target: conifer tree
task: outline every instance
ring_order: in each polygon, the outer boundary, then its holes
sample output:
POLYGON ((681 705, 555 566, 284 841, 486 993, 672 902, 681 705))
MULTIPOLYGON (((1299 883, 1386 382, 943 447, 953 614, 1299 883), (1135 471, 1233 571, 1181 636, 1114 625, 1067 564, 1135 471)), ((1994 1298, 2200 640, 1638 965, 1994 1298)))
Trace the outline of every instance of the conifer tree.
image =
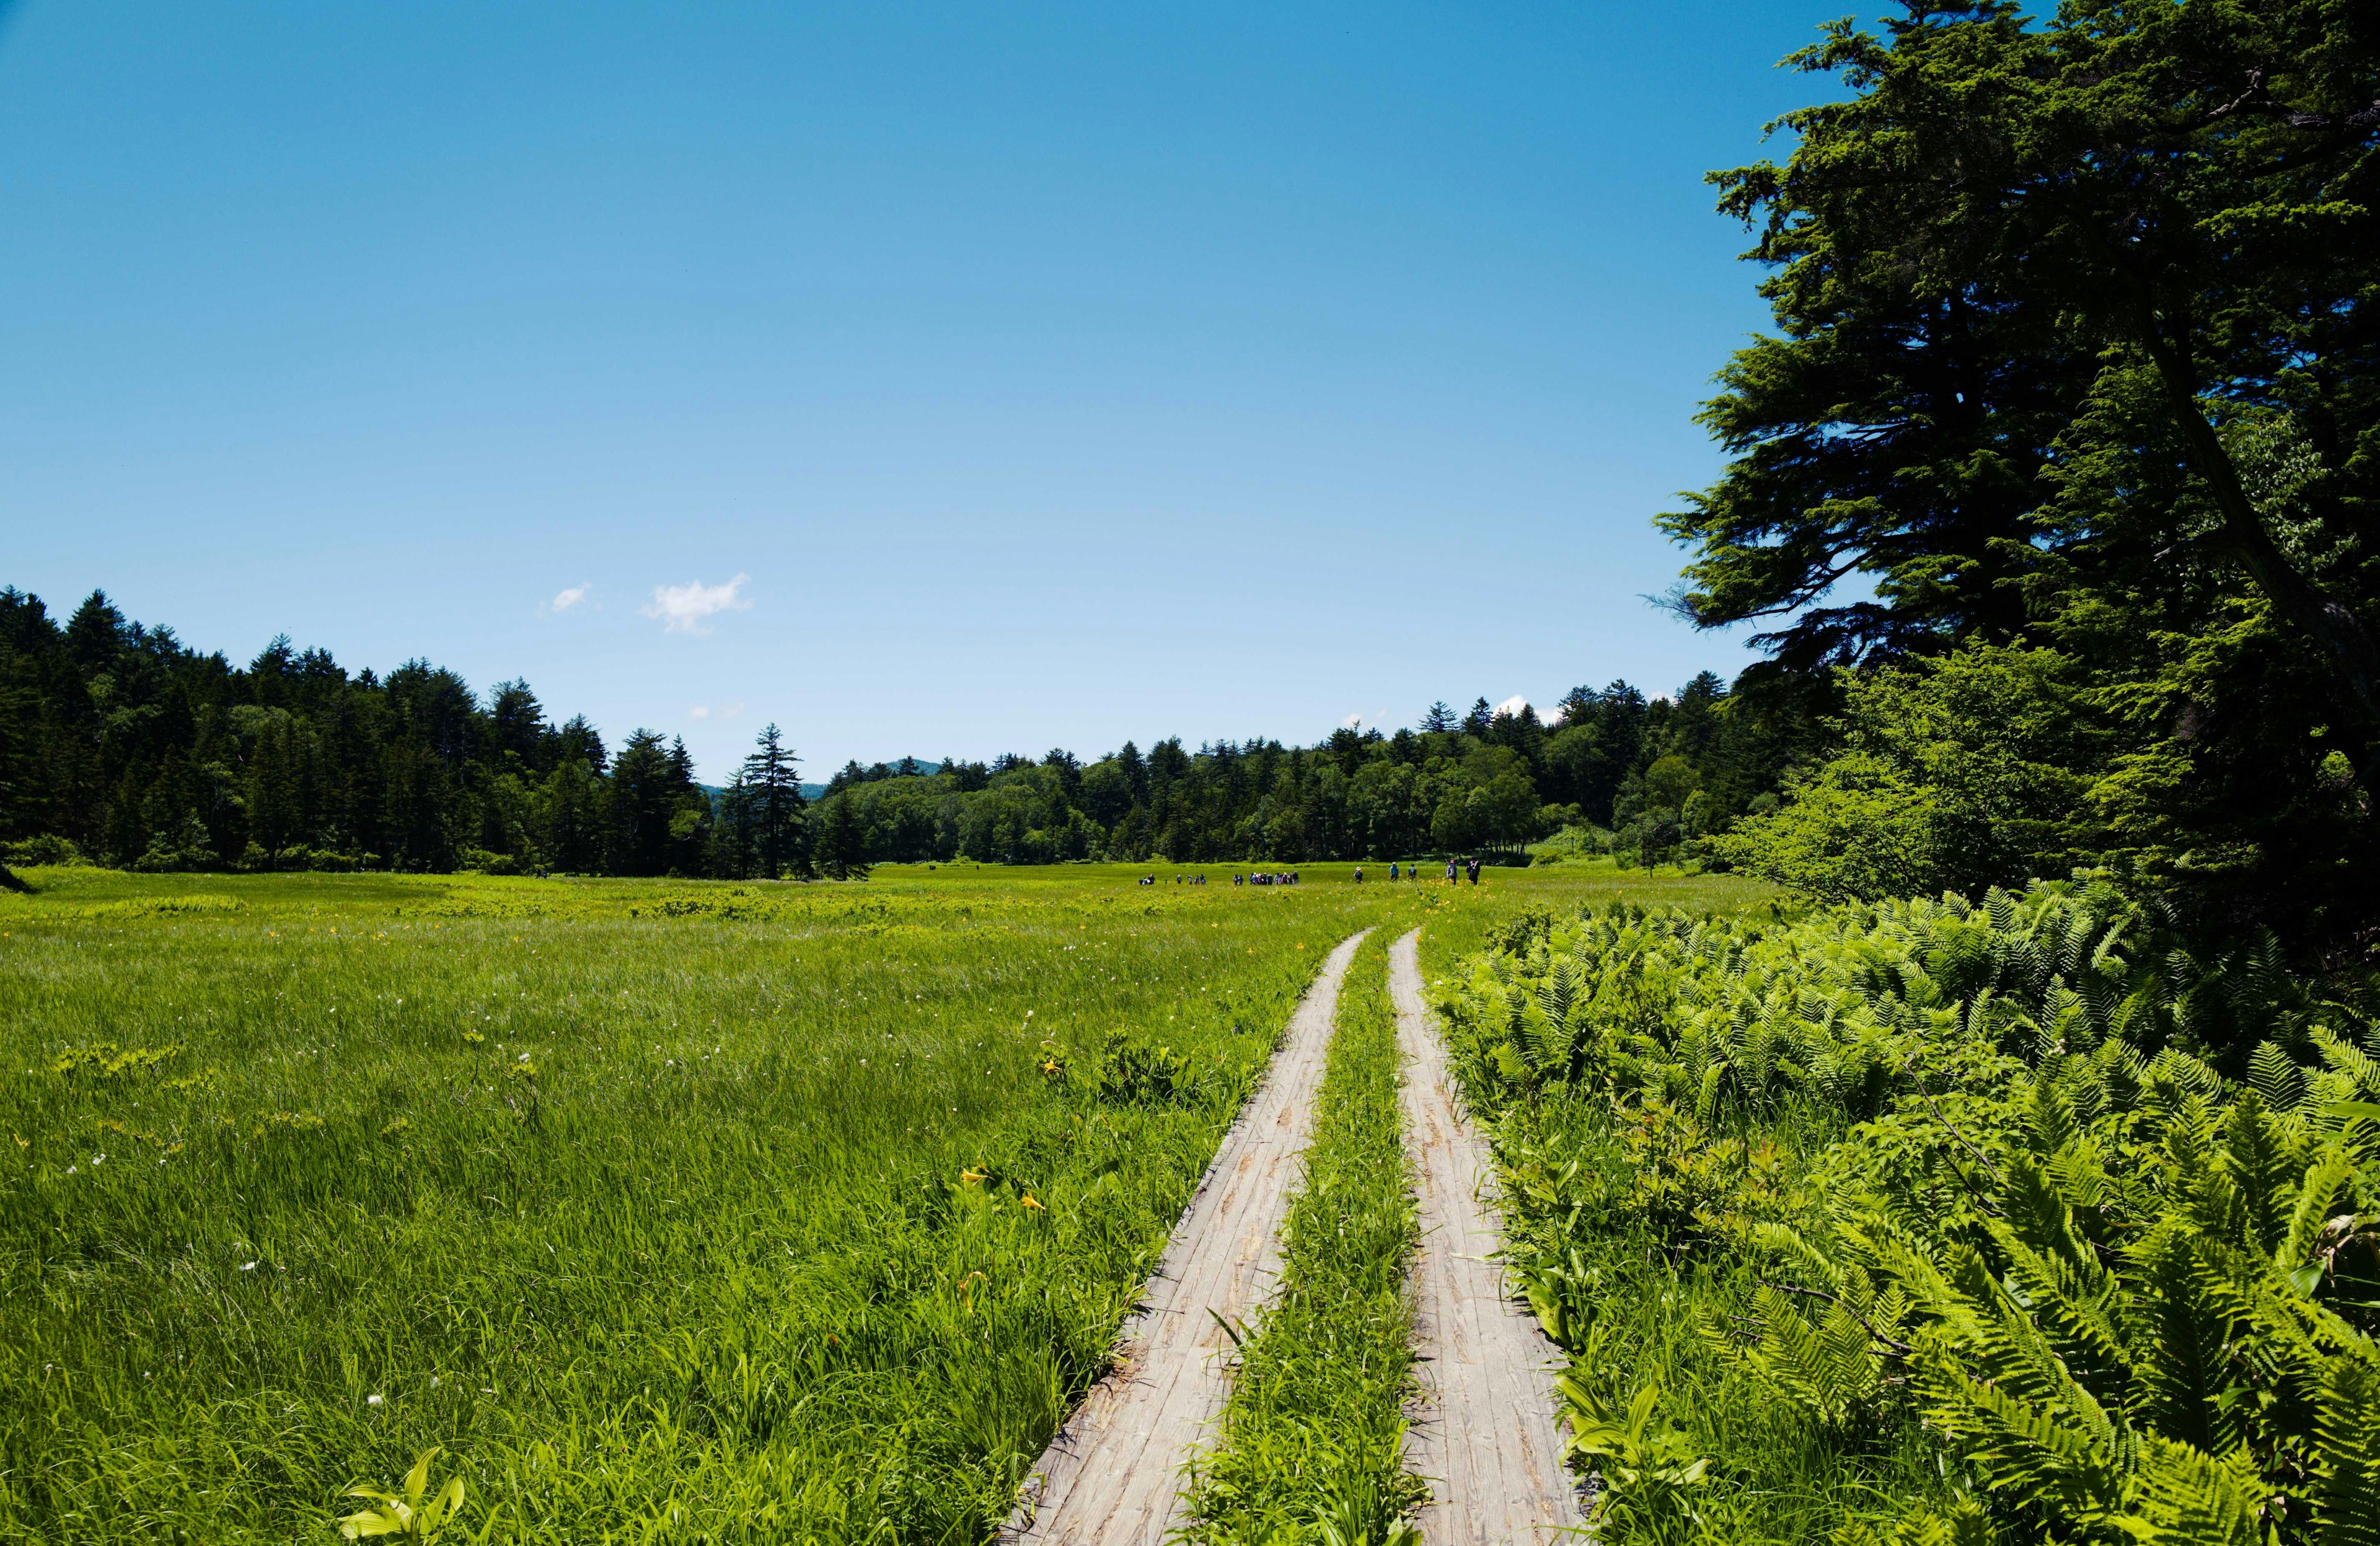
POLYGON ((766 726, 742 767, 741 785, 749 803, 755 857, 765 878, 777 879, 788 873, 806 876, 810 871, 807 839, 806 803, 799 786, 796 755, 782 743, 780 729, 772 722, 766 726))
POLYGON ((818 864, 829 877, 836 879, 866 879, 869 871, 867 827, 854 797, 848 791, 826 798, 821 804, 821 827, 818 847, 818 864))

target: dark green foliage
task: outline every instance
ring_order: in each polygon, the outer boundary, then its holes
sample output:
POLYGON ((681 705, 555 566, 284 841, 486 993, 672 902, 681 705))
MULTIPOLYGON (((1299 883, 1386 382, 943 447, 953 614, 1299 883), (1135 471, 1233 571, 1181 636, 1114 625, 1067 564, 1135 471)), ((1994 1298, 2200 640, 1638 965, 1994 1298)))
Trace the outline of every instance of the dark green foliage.
POLYGON ((2114 765, 2113 739, 2103 721, 2078 704, 2078 668, 2056 651, 1970 645, 1949 655, 1842 673, 1844 742, 1835 755, 1788 782, 1789 803, 1740 824, 1712 845, 1732 864, 1829 900, 1871 899, 2020 886, 2031 876, 2063 874, 2099 858, 2109 836, 2088 799, 2093 773, 2114 765))
POLYGON ((1632 850, 1643 858, 1675 857, 1773 794, 1784 769, 1816 736, 1818 694, 1770 688, 1740 704, 1707 672, 1672 699, 1651 700, 1625 683, 1572 694, 1557 725, 1477 705, 1460 726, 1440 707, 1417 732, 1342 730, 1310 749, 1263 740, 1124 747, 1087 765, 1064 749, 983 763, 848 763, 832 777, 817 807, 804 802, 795 755, 771 724, 724 791, 703 791, 684 746, 647 729, 632 731, 614 757, 583 718, 555 727, 526 682, 500 682, 483 703, 453 673, 412 661, 382 681, 278 639, 244 670, 127 621, 96 595, 60 630, 36 598, 0 590, 0 845, 62 839, 105 864, 147 869, 469 869, 754 878, 856 877, 881 863, 1044 864, 1098 859, 1199 865, 1479 852, 1519 859, 1525 844, 1568 825, 1646 819, 1632 850))
POLYGON ((1043 1072, 1053 1084, 1084 1090, 1101 1103, 1111 1105, 1187 1105, 1198 1099, 1201 1082, 1197 1066, 1170 1045, 1154 1043, 1142 1033, 1111 1030, 1097 1051, 1079 1057, 1054 1043, 1044 1045, 1043 1072))
POLYGON ((18 846, 64 843, 99 862, 138 869, 612 869, 631 874, 698 873, 708 811, 683 751, 639 731, 614 770, 598 734, 580 719, 554 727, 525 682, 500 683, 484 706, 455 674, 415 660, 381 678, 368 670, 352 676, 322 650, 297 651, 277 638, 245 670, 184 647, 169 630, 131 623, 97 593, 60 629, 36 598, 0 590, 0 839, 18 846))
POLYGON ((865 879, 869 868, 867 825, 848 790, 828 795, 819 806, 819 835, 817 844, 817 863, 823 873, 832 879, 865 879))
MULTIPOLYGON (((1677 604, 1705 625, 1767 618, 1781 675, 1978 646, 2048 649, 2065 744, 2007 749, 2039 794, 2068 781, 2073 813, 2008 845, 2046 864, 2075 836, 2156 883, 2210 933, 2283 923, 2311 950, 2355 940, 2374 920, 2380 839, 2370 791, 2380 726, 2380 552, 2371 541, 2380 500, 2380 12, 2358 0, 2131 5, 2074 0, 2036 19, 2008 4, 1912 0, 1876 34, 1838 22, 1795 65, 1840 76, 1843 99, 1791 114, 1791 158, 1719 175, 1724 208, 1754 225, 1778 331, 1736 355, 1704 417, 1733 458, 1720 480, 1661 524, 1694 551, 1677 604)), ((1773 873, 1823 875, 1820 889, 1874 898, 1939 884, 2023 878, 2022 853, 1986 854, 1980 875, 1945 876, 1944 813, 1986 814, 1996 797, 1934 786, 1907 765, 1924 745, 1998 753, 1999 727, 1972 720, 1853 754, 1801 788, 1817 808, 1797 828, 1771 828, 1773 873), (1833 854, 1834 835, 1907 814, 1918 852, 1833 854)))
MULTIPOLYGON (((753 752, 745 760, 736 788, 744 799, 742 813, 749 821, 749 851, 757 876, 772 880, 786 873, 807 875, 810 868, 805 805, 793 753, 783 745, 778 727, 772 722, 765 727, 753 752)), ((914 764, 905 760, 904 766, 914 770, 914 764)))

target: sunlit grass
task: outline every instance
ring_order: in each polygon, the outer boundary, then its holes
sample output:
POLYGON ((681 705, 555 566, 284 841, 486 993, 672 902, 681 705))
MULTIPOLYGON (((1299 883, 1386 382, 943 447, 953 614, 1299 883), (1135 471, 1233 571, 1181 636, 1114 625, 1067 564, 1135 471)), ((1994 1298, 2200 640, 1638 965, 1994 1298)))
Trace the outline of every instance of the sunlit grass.
POLYGON ((392 1482, 433 1444, 467 1477, 475 1522, 501 1507, 500 1539, 981 1540, 1006 1509, 1015 1480, 1101 1363, 1116 1325, 1322 952, 1364 924, 1475 933, 1516 908, 1595 890, 1592 870, 1488 871, 1482 888, 1353 883, 1342 866, 1305 866, 1301 887, 1235 890, 1220 865, 1205 886, 1137 886, 1125 867, 883 869, 869 884, 830 886, 315 876, 140 877, 87 870, 33 870, 34 896, 0 898, 0 1536, 67 1541, 324 1540, 350 1481, 392 1482), (1091 1050, 1118 1030, 1172 1047, 1200 1076, 1184 1103, 1103 1099, 1044 1072, 1049 1044, 1091 1050))

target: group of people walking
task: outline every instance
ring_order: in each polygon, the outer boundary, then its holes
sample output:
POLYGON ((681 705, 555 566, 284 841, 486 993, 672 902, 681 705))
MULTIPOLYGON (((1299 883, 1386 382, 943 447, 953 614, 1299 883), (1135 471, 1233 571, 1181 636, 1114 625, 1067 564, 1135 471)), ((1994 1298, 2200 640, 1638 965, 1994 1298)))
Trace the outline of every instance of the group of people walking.
MULTIPOLYGON (((1450 857, 1445 865, 1444 877, 1449 885, 1457 884, 1460 878, 1467 875, 1470 884, 1477 886, 1482 862, 1475 856, 1462 860, 1450 857)), ((1415 880, 1419 879, 1421 866, 1417 863, 1401 865, 1399 862, 1391 862, 1388 877, 1392 882, 1402 879, 1415 880)), ((1355 883, 1363 883, 1365 876, 1363 868, 1359 865, 1354 869, 1353 878, 1355 883)))
MULTIPOLYGON (((1465 859, 1448 858, 1443 874, 1447 885, 1456 885, 1466 876, 1474 887, 1479 883, 1481 861, 1475 856, 1465 859)), ((1232 876, 1233 886, 1258 886, 1296 885, 1299 881, 1298 871, 1259 872, 1232 876)), ((1390 881, 1420 879, 1421 866, 1418 863, 1391 862, 1388 877, 1390 881)), ((1174 884, 1198 886, 1208 884, 1204 874, 1175 875, 1174 884)), ((1153 872, 1137 880, 1139 886, 1153 886, 1158 883, 1153 872)), ((1360 885, 1366 876, 1360 864, 1354 871, 1353 880, 1360 885)))

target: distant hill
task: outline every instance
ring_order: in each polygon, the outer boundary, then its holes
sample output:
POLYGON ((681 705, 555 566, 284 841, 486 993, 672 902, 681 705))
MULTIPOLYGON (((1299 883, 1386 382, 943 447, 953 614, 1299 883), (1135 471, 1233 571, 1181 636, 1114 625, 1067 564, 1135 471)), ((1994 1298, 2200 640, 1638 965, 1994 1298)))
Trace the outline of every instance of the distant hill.
MULTIPOLYGON (((814 802, 823 797, 828 786, 822 782, 805 782, 799 786, 805 800, 814 802)), ((937 760, 916 759, 919 776, 931 776, 941 771, 943 765, 937 760)), ((705 791, 715 799, 724 791, 722 786, 701 785, 705 791)), ((901 759, 890 759, 884 766, 897 767, 901 759)))

